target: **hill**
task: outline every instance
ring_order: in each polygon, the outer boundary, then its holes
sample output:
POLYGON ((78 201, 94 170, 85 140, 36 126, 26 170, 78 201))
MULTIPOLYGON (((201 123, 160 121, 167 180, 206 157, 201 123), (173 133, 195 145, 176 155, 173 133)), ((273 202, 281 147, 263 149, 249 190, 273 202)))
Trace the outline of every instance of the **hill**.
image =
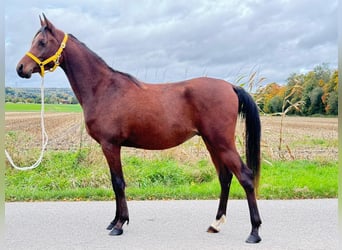
MULTIPOLYGON (((40 88, 19 88, 5 87, 5 102, 20 103, 41 103, 40 88)), ((44 102, 50 104, 77 104, 78 102, 73 92, 70 88, 46 88, 44 94, 45 92, 45 97, 44 102)))

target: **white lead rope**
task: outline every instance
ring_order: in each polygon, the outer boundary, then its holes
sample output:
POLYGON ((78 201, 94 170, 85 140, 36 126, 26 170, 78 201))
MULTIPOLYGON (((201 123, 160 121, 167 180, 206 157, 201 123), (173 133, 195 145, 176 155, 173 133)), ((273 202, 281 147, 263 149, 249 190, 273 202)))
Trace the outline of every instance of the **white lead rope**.
POLYGON ((43 158, 44 152, 48 143, 48 136, 45 130, 44 115, 44 77, 42 77, 41 86, 41 131, 42 143, 42 147, 40 155, 38 159, 33 165, 25 167, 21 167, 16 165, 9 154, 5 148, 5 153, 8 160, 12 166, 13 167, 18 170, 23 170, 21 171, 29 170, 33 169, 39 166, 43 158))

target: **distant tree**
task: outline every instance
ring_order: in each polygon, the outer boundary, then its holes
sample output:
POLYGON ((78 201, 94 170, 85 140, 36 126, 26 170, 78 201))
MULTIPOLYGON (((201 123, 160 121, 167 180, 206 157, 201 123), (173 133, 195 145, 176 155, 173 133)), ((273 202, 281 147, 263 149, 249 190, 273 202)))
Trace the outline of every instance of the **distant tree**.
POLYGON ((323 64, 317 66, 312 70, 304 74, 292 73, 287 79, 287 84, 283 86, 273 82, 257 90, 255 97, 260 108, 262 110, 266 113, 286 112, 286 114, 310 115, 317 114, 337 114, 338 94, 338 71, 329 69, 328 64, 323 64), (283 105, 279 112, 280 100, 283 100, 283 105))
POLYGON ((322 100, 323 93, 324 93, 321 87, 315 87, 310 94, 310 102, 309 113, 310 115, 315 114, 323 114, 324 112, 324 106, 322 100))
POLYGON ((277 112, 281 110, 281 103, 279 106, 279 102, 283 97, 285 88, 281 86, 276 83, 271 83, 262 88, 261 87, 257 93, 256 92, 256 97, 259 101, 258 100, 259 108, 262 110, 266 113, 270 113, 277 112))
POLYGON ((316 66, 313 70, 316 80, 319 83, 324 84, 329 82, 331 77, 331 71, 328 64, 327 63, 323 63, 323 64, 316 66))
POLYGON ((14 89, 10 87, 6 87, 5 90, 5 95, 8 96, 13 96, 17 93, 15 93, 15 89, 14 89))
POLYGON ((285 109, 292 105, 292 104, 301 103, 301 107, 300 109, 292 108, 287 111, 288 114, 298 114, 302 115, 302 109, 304 104, 303 97, 303 88, 305 79, 305 75, 303 74, 298 74, 294 73, 290 75, 291 76, 287 79, 287 83, 285 93, 285 99, 284 107, 285 109))
POLYGON ((267 108, 264 108, 270 113, 278 113, 282 111, 283 100, 281 96, 280 96, 277 95, 273 97, 267 104, 267 108))
POLYGON ((327 114, 334 115, 338 115, 338 93, 334 91, 334 92, 329 93, 329 94, 327 98, 327 104, 325 110, 327 114))
POLYGON ((70 97, 70 104, 78 104, 78 101, 76 97, 75 96, 71 96, 73 97, 70 97))
POLYGON ((49 102, 47 103, 54 104, 58 104, 58 98, 56 94, 52 94, 49 99, 49 102))
POLYGON ((25 101, 27 103, 34 103, 34 100, 31 98, 26 98, 25 101))

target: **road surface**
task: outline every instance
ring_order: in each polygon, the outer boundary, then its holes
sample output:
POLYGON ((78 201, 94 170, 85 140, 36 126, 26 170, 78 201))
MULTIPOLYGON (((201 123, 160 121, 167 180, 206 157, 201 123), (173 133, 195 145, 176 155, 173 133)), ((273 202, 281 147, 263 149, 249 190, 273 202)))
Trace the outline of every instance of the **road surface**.
POLYGON ((38 250, 56 249, 60 250, 85 249, 93 250, 98 249, 159 249, 187 249, 268 249, 272 250, 299 249, 321 250, 338 249, 337 199, 323 199, 321 200, 309 200, 273 201, 263 200, 259 201, 259 208, 263 222, 260 232, 263 241, 256 245, 251 245, 244 242, 250 231, 250 225, 247 204, 246 200, 233 200, 228 203, 228 218, 218 234, 212 234, 206 233, 207 227, 212 223, 216 213, 218 201, 129 201, 130 223, 124 227, 124 234, 120 236, 109 236, 106 227, 114 215, 115 207, 115 202, 44 202, 24 203, 18 202, 5 204, 6 214, 5 223, 6 227, 5 242, 1 249, 27 250, 31 249, 38 250))

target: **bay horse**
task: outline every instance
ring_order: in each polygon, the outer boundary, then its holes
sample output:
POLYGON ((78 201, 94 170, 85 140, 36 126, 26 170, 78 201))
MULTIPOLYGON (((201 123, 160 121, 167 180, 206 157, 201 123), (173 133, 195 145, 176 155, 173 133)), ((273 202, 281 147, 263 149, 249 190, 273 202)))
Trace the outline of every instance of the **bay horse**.
POLYGON ((87 131, 91 137, 99 143, 109 166, 116 203, 116 211, 114 219, 107 228, 111 235, 122 235, 125 222, 129 223, 129 216, 125 193, 125 184, 120 155, 121 146, 155 150, 165 149, 177 146, 195 135, 201 136, 209 152, 217 172, 221 189, 221 193, 215 222, 208 228, 207 232, 219 232, 219 225, 225 218, 231 181, 234 174, 246 193, 252 228, 246 242, 251 243, 260 243, 259 229, 261 221, 257 206, 256 191, 260 174, 260 146, 261 128, 258 108, 250 95, 243 88, 235 86, 223 80, 206 77, 196 78, 175 83, 151 84, 141 82, 129 74, 112 69, 97 55, 71 34, 67 34, 56 28, 44 15, 40 19, 41 27, 33 39, 30 49, 19 62, 16 69, 19 76, 25 78, 30 78, 33 73, 39 73, 43 76, 46 70, 54 70, 58 65, 63 69, 79 102, 82 107, 87 131), (235 128, 239 112, 245 117, 246 153, 247 166, 242 160, 236 148, 235 141, 235 128))

